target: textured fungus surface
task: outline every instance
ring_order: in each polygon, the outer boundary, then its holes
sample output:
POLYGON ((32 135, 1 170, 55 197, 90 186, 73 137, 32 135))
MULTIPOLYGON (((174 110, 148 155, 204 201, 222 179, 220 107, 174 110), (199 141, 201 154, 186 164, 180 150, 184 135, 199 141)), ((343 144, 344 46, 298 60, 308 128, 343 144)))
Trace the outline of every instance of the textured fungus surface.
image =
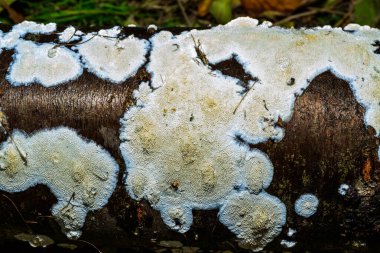
POLYGON ((257 195, 246 192, 241 192, 232 195, 228 198, 225 204, 221 209, 219 213, 220 221, 225 225, 240 238, 243 239, 240 243, 241 247, 258 251, 263 249, 267 243, 271 242, 273 238, 280 234, 282 228, 286 221, 286 209, 284 204, 279 199, 264 192, 257 195))
MULTIPOLYGON (((227 204, 226 199, 237 194, 251 194, 253 198, 264 194, 272 179, 273 167, 266 154, 257 149, 251 149, 247 146, 269 141, 280 142, 285 134, 281 124, 288 122, 291 118, 296 97, 302 94, 314 77, 327 70, 348 81, 357 99, 365 108, 365 124, 374 128, 378 137, 380 130, 380 112, 378 108, 380 77, 379 65, 380 59, 374 52, 373 41, 380 36, 380 30, 352 25, 346 28, 349 32, 336 28, 295 29, 269 28, 269 23, 258 24, 256 20, 241 18, 224 25, 207 30, 194 30, 175 36, 169 32, 160 32, 151 39, 152 47, 148 69, 152 75, 152 83, 142 83, 134 95, 138 105, 127 111, 121 122, 121 150, 127 165, 126 185, 129 193, 136 199, 146 198, 161 214, 165 223, 170 227, 181 232, 187 231, 192 223, 192 209, 206 209, 219 208, 227 204), (209 64, 215 64, 233 57, 242 65, 245 71, 255 78, 244 87, 234 78, 213 70, 209 64)), ((248 245, 253 249, 260 249, 275 237, 284 222, 275 224, 275 220, 285 221, 285 212, 277 212, 271 224, 251 232, 244 226, 236 230, 236 221, 225 215, 222 221, 248 245)))
POLYGON ((311 194, 303 194, 296 200, 295 205, 295 212, 299 215, 303 217, 308 218, 315 214, 317 211, 318 206, 319 202, 318 198, 315 195, 311 194))
POLYGON ((12 30, 4 34, 0 33, 0 49, 15 49, 14 62, 9 66, 8 80, 13 86, 26 85, 37 82, 47 87, 69 82, 82 74, 82 67, 87 68, 91 72, 102 78, 107 79, 115 83, 119 83, 125 80, 132 75, 136 74, 138 68, 142 66, 146 61, 145 55, 148 50, 148 44, 146 40, 137 39, 132 35, 123 39, 118 26, 111 29, 85 34, 71 26, 60 33, 58 39, 60 43, 37 43, 30 41, 26 41, 25 36, 29 34, 50 34, 56 30, 56 25, 52 23, 46 25, 38 24, 34 22, 25 21, 13 27, 12 30))
POLYGON ((9 192, 18 192, 39 184, 47 185, 59 201, 52 208, 52 214, 62 225, 62 230, 71 238, 79 238, 80 230, 83 225, 88 211, 100 209, 106 204, 116 185, 118 166, 115 160, 99 146, 82 138, 69 128, 62 127, 54 129, 41 131, 29 136, 17 130, 13 131, 13 139, 9 139, 1 145, 0 154, 0 189, 9 192))
MULTIPOLYGON (((72 27, 50 37, 36 36, 51 33, 56 29, 54 24, 44 25, 28 22, 15 26, 8 32, 0 33, 0 47, 2 60, 9 63, 8 58, 13 55, 13 61, 1 88, 1 106, 7 112, 12 128, 30 131, 48 126, 70 125, 109 149, 123 168, 117 149, 120 141, 115 134, 119 126, 116 122, 125 110, 120 132, 121 152, 126 164, 125 182, 128 192, 135 199, 147 199, 169 227, 180 232, 189 231, 186 238, 204 233, 199 224, 208 223, 199 218, 197 209, 219 209, 219 220, 238 236, 242 247, 258 250, 269 244, 309 248, 317 236, 305 236, 305 228, 314 224, 317 231, 326 225, 324 217, 335 217, 320 210, 334 210, 334 196, 340 201, 354 198, 355 194, 368 197, 373 190, 363 189, 361 182, 351 182, 358 168, 343 169, 339 159, 321 156, 310 149, 315 142, 320 144, 316 150, 335 147, 332 143, 338 139, 341 147, 346 143, 329 128, 330 123, 312 114, 313 110, 340 116, 329 120, 341 130, 362 134, 363 129, 345 129, 343 122, 352 128, 364 123, 373 138, 356 136, 362 141, 370 139, 371 145, 379 145, 372 140, 379 136, 380 116, 378 107, 380 78, 379 30, 353 25, 343 28, 283 29, 266 22, 259 25, 256 20, 240 18, 226 25, 199 31, 195 30, 177 35, 151 27, 147 34, 155 34, 148 43, 145 39, 150 36, 135 32, 139 39, 125 36, 118 27, 85 34, 72 27), (327 93, 335 87, 312 88, 310 84, 314 77, 327 70, 348 82, 355 98, 365 109, 356 104, 340 108, 339 103, 349 103, 351 98, 344 96, 345 87, 332 94, 327 93), (321 202, 317 213, 309 219, 294 216, 293 208, 299 192, 317 192, 321 202), (317 99, 308 97, 306 106, 299 105, 299 112, 305 120, 297 118, 291 125, 295 100, 308 89, 317 99), (280 242, 284 233, 272 241, 280 232, 283 225, 295 227, 297 231, 297 243, 289 238, 280 242), (345 196, 339 196, 336 192, 341 182, 346 182, 351 186, 345 196), (323 142, 314 127, 320 124, 327 128, 321 132, 330 139, 323 142), (232 62, 235 75, 221 69, 225 62, 232 62), (338 183, 329 181, 334 169, 341 173, 338 183), (332 109, 322 103, 324 99, 335 103, 332 109), (321 184, 314 180, 313 176, 327 179, 321 184), (332 184, 331 191, 320 191, 324 186, 332 184), (45 43, 55 36, 59 43, 45 43), (326 163, 335 164, 337 168, 326 168, 326 163), (130 95, 135 87, 134 102, 130 95), (310 162, 314 167, 301 167, 310 162), (33 50, 23 54, 22 48, 33 50), (318 89, 325 91, 320 98, 318 89), (310 176, 318 163, 317 172, 310 176), (288 208, 287 221, 284 202, 288 208), (40 61, 30 63, 32 58, 40 61), (70 82, 67 86, 57 85, 70 82)), ((85 185, 68 188, 76 192, 60 192, 45 180, 44 171, 40 169, 23 184, 47 184, 58 199, 52 211, 70 237, 77 237, 87 211, 98 209, 105 204, 113 189, 108 192, 101 205, 92 207, 86 202, 85 185), (39 182, 32 181, 40 176, 39 182)), ((180 235, 168 232, 159 219, 148 220, 147 216, 154 216, 145 201, 131 202, 120 184, 111 203, 110 213, 120 221, 123 229, 136 235, 150 226, 178 239, 180 235)), ((21 149, 16 152, 14 144, 10 139, 2 144, 2 152, 13 149, 6 162, 16 160, 19 165, 0 170, 0 180, 16 179, 33 164, 20 162, 20 154, 31 155, 22 145, 45 131, 29 136, 15 130, 14 136, 21 149)), ((365 186, 376 180, 372 167, 379 158, 374 159, 367 154, 362 172, 365 186)), ((380 228, 375 223, 371 227, 366 217, 378 213, 376 208, 370 209, 365 207, 370 198, 366 198, 359 207, 362 221, 373 231, 380 228)), ((331 238, 335 238, 341 227, 348 235, 351 215, 358 216, 351 208, 331 238)), ((343 156, 352 167, 363 156, 349 153, 348 147, 343 156)), ((223 226, 219 228, 233 238, 223 226)), ((206 217, 215 224, 216 218, 206 217)), ((101 179, 91 174, 85 174, 89 177, 101 179)), ((140 237, 152 238, 150 233, 140 237)), ((106 229, 105 223, 100 222, 102 228, 106 229)), ((334 150, 330 154, 338 157, 334 150)))
POLYGON ((148 45, 146 41, 135 38, 133 35, 123 39, 118 38, 120 31, 119 26, 108 30, 101 30, 97 33, 91 33, 84 36, 82 40, 88 42, 80 44, 76 47, 84 62, 84 66, 99 77, 104 78, 116 83, 124 81, 130 76, 136 73, 139 67, 143 65, 146 61, 145 54, 146 54, 148 45))
POLYGON ((82 74, 82 68, 80 64, 78 55, 66 48, 62 47, 55 48, 54 44, 44 43, 42 45, 38 45, 30 41, 23 41, 18 43, 15 49, 16 55, 15 53, 14 61, 10 68, 9 75, 7 76, 8 80, 16 86, 29 84, 35 82, 40 83, 47 87, 70 81, 82 74))

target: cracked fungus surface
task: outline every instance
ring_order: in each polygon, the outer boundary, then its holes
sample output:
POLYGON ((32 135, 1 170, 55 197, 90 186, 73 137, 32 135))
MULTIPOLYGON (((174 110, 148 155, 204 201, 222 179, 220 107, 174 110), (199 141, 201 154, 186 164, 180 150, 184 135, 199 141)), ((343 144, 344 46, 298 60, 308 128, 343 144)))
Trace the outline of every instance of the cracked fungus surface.
POLYGON ((365 107, 365 124, 374 127, 378 136, 380 132, 380 113, 378 104, 380 93, 380 55, 376 53, 375 41, 380 37, 380 30, 351 25, 344 28, 319 27, 312 29, 285 29, 273 26, 268 22, 258 25, 258 20, 239 18, 225 25, 206 30, 193 30, 176 36, 164 30, 151 38, 152 49, 147 67, 152 76, 151 83, 142 83, 134 93, 136 105, 127 111, 121 121, 121 151, 127 165, 126 189, 134 199, 147 199, 155 209, 159 210, 164 221, 168 226, 180 232, 186 232, 192 224, 192 209, 204 209, 221 208, 219 219, 241 238, 241 244, 256 250, 261 249, 277 235, 285 221, 286 213, 281 201, 265 192, 272 179, 273 167, 266 154, 257 149, 250 150, 247 145, 270 141, 281 141, 285 133, 279 121, 290 121, 296 96, 301 95, 313 78, 326 70, 330 70, 339 77, 349 82, 357 100, 365 107), (208 64, 215 64, 233 57, 241 64, 246 72, 257 79, 243 88, 238 80, 213 70, 208 64), (234 209, 246 210, 245 205, 250 206, 248 218, 264 212, 269 218, 265 224, 258 219, 236 217, 234 209), (234 202, 244 203, 239 207, 234 202))
POLYGON ((52 208, 52 214, 61 225, 63 231, 70 238, 77 238, 82 234, 80 230, 84 223, 88 211, 100 209, 106 204, 114 189, 117 181, 118 165, 108 152, 93 142, 82 139, 75 131, 65 127, 39 131, 30 136, 16 129, 13 133, 13 141, 9 138, 6 142, 2 143, 0 149, 0 190, 11 192, 21 192, 40 183, 48 186, 58 201, 52 208))
POLYGON ((59 43, 39 43, 25 37, 28 34, 52 34, 56 29, 56 24, 52 23, 45 25, 29 21, 25 21, 14 26, 9 32, 4 34, 0 30, 0 51, 14 49, 13 61, 10 65, 7 75, 7 79, 11 85, 16 86, 38 83, 46 87, 54 86, 68 82, 78 78, 83 72, 84 68, 101 78, 109 80, 115 83, 120 83, 136 73, 136 72, 146 61, 145 55, 148 50, 148 44, 146 40, 134 38, 133 35, 126 37, 121 33, 121 29, 118 27, 85 34, 71 26, 67 28, 62 32, 58 36, 59 43))

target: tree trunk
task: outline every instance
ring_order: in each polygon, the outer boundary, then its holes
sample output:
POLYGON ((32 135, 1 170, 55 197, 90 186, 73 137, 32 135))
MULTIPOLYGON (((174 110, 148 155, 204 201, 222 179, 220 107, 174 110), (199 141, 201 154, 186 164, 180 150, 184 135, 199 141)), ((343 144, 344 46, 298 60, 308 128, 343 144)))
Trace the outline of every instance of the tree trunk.
MULTIPOLYGON (((7 118, 9 129, 20 129, 30 133, 41 129, 65 126, 75 129, 81 135, 96 142, 110 152, 120 166, 117 185, 106 207, 88 214, 81 239, 77 241, 69 240, 61 233, 60 227, 51 215, 50 208, 57 200, 46 186, 38 185, 20 193, 0 192, 0 248, 8 248, 13 252, 17 249, 27 250, 28 244, 17 241, 13 235, 31 232, 49 236, 57 244, 47 247, 47 252, 56 252, 59 243, 77 245, 77 249, 94 248, 88 242, 105 252, 155 251, 163 248, 164 241, 179 241, 183 246, 168 245, 169 250, 178 247, 184 251, 189 250, 204 252, 216 250, 245 251, 238 246, 237 237, 218 221, 217 210, 197 210, 193 212, 194 220, 190 230, 184 234, 172 231, 164 224, 158 211, 154 210, 146 200, 136 201, 129 197, 122 180, 126 167, 119 150, 119 121, 125 111, 135 103, 131 93, 141 82, 151 80, 145 64, 131 77, 121 84, 115 85, 86 71, 78 78, 70 83, 49 88, 36 84, 17 87, 11 86, 6 79, 7 69, 12 60, 13 51, 3 51, 0 57, 0 108, 7 118)), ((275 168, 273 180, 267 191, 281 199, 287 207, 287 222, 280 235, 267 245, 267 250, 284 250, 279 241, 285 239, 297 242, 294 251, 339 251, 350 250, 378 251, 380 236, 380 201, 378 148, 379 144, 373 129, 364 125, 364 110, 356 100, 347 82, 336 77, 330 72, 325 72, 316 77, 302 95, 296 98, 294 113, 290 121, 282 124, 286 133, 283 141, 251 145, 267 153, 275 168), (319 198, 318 212, 307 219, 297 216, 293 209, 296 199, 305 192, 317 193, 319 198), (338 188, 343 183, 350 186, 346 195, 338 195, 338 188), (297 230, 295 236, 286 236, 289 228, 297 230)), ((211 67, 246 82, 247 78, 240 64, 230 59, 211 67)), ((144 39, 151 36, 145 29, 128 28, 124 31, 144 39)), ((41 35, 35 40, 48 41, 52 39, 52 35, 41 35)), ((5 141, 8 137, 4 134, 1 141, 5 141)))

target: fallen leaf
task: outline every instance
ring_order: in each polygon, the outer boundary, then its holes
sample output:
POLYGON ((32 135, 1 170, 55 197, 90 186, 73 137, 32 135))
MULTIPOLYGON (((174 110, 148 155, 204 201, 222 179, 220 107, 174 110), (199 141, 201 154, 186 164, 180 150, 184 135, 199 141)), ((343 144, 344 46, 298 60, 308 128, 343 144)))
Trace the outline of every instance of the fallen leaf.
POLYGON ((209 10, 210 7, 213 0, 202 0, 198 6, 198 9, 197 14, 202 17, 208 14, 209 10))

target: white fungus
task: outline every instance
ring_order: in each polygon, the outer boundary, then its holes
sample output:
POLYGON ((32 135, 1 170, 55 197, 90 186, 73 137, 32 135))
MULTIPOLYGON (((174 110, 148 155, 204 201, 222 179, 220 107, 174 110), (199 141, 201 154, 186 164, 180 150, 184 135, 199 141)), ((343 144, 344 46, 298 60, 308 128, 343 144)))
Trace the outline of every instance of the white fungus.
POLYGON ((295 211, 298 215, 303 217, 308 218, 315 214, 317 210, 319 202, 318 198, 315 195, 311 194, 303 194, 296 200, 295 205, 295 211))
POLYGON ((7 77, 8 81, 15 86, 26 85, 36 82, 41 84, 46 87, 54 86, 74 79, 82 74, 82 68, 80 64, 79 57, 76 53, 64 47, 55 47, 55 45, 51 43, 36 44, 36 43, 29 41, 23 41, 18 43, 15 49, 16 53, 15 54, 13 63, 11 63, 7 77))
POLYGON ((54 23, 44 24, 40 24, 30 21, 24 21, 20 23, 13 26, 12 30, 5 34, 1 40, 0 41, 0 48, 12 49, 13 48, 21 41, 23 40, 19 39, 23 37, 27 34, 48 34, 55 31, 56 29, 56 24, 54 23))
POLYGON ((65 43, 71 42, 80 39, 80 36, 83 35, 83 32, 76 30, 76 28, 72 26, 68 26, 63 32, 59 33, 59 41, 65 43))
POLYGON ((11 65, 7 76, 10 84, 16 86, 29 84, 34 82, 39 83, 46 87, 54 86, 60 84, 70 81, 78 77, 82 74, 82 65, 99 77, 118 83, 124 81, 129 77, 135 74, 139 68, 147 61, 145 57, 149 46, 146 40, 141 40, 132 36, 125 38, 120 38, 121 27, 116 27, 109 29, 102 29, 95 33, 84 34, 76 29, 72 26, 67 27, 63 32, 58 33, 60 45, 53 43, 37 43, 25 38, 25 34, 49 34, 56 30, 56 24, 52 23, 46 25, 28 21, 13 26, 11 31, 0 36, 0 54, 2 49, 10 50, 15 48, 15 53, 13 57, 15 60, 11 65), (72 45, 63 44, 74 41, 78 44, 74 47, 68 48, 72 45))
MULTIPOLYGON (((139 89, 134 92, 136 106, 129 109, 121 121, 121 151, 127 164, 126 188, 134 199, 147 199, 155 209, 159 210, 165 223, 173 229, 186 233, 192 223, 192 209, 226 208, 239 193, 249 202, 254 199, 278 200, 277 207, 282 204, 278 199, 264 192, 272 180, 273 167, 266 154, 257 149, 249 150, 246 144, 254 144, 269 141, 281 141, 285 134, 284 129, 277 123, 280 119, 285 122, 291 119, 296 96, 301 95, 315 76, 328 70, 349 83, 357 100, 365 109, 365 125, 376 129, 376 137, 380 136, 380 112, 378 104, 380 93, 380 55, 375 53, 375 41, 379 40, 380 31, 369 27, 350 24, 343 29, 327 26, 310 29, 283 29, 266 22, 260 24, 256 19, 238 18, 225 25, 206 30, 193 30, 176 36, 166 31, 160 32, 151 39, 151 52, 148 70, 152 75, 151 83, 141 83, 139 89), (251 82, 247 91, 240 84, 240 80, 223 75, 220 71, 212 71, 208 63, 214 64, 233 57, 243 66, 246 73, 258 78, 258 82, 251 82)), ((73 80, 82 73, 78 54, 68 48, 25 41, 23 37, 28 33, 51 33, 56 29, 55 24, 42 25, 31 22, 22 22, 0 38, 0 49, 17 49, 7 77, 12 85, 21 85, 37 82, 47 87, 73 80)), ((118 83, 124 81, 132 75, 146 62, 145 56, 149 50, 148 42, 132 37, 122 38, 120 26, 84 35, 75 48, 81 56, 82 63, 89 71, 102 78, 118 83)), ((88 210, 74 207, 66 211, 65 201, 61 201, 52 209, 54 214, 75 229, 67 229, 70 236, 76 237, 88 210), (76 217, 77 223, 67 223, 67 216, 76 217)), ((252 249, 258 249, 274 238, 277 225, 271 222, 259 233, 272 235, 261 237, 233 229, 237 224, 227 215, 222 219, 243 241, 249 241, 252 249)), ((318 206, 318 198, 300 198, 299 212, 310 214, 318 206)), ((68 39, 72 28, 67 28, 60 36, 61 42, 68 39)), ((285 217, 285 212, 278 212, 275 220, 282 221, 285 217)), ((263 201, 254 201, 255 210, 261 210, 263 201)), ((20 140, 35 138, 38 134, 28 138, 19 132, 20 140)), ((2 170, 7 175, 13 174, 12 170, 2 170)))
POLYGON ((91 72, 102 78, 107 79, 113 82, 118 83, 124 81, 129 77, 135 74, 139 68, 146 62, 145 54, 147 53, 148 45, 147 41, 136 38, 132 35, 124 39, 120 39, 117 37, 120 32, 120 28, 118 27, 106 30, 101 30, 96 34, 91 33, 83 36, 82 40, 87 42, 80 44, 76 47, 81 55, 85 67, 91 72))
POLYGON ((295 229, 289 228, 287 234, 288 237, 292 237, 297 231, 295 229))
MULTIPOLYGON (((202 209, 221 208, 229 197, 242 192, 253 198, 260 195, 271 182, 273 168, 266 154, 256 149, 250 151, 245 143, 254 144, 270 140, 281 141, 285 134, 284 129, 277 123, 280 119, 286 123, 291 118, 296 97, 302 94, 314 77, 323 72, 329 70, 339 77, 349 82, 359 103, 365 107, 365 124, 374 127, 378 136, 380 132, 380 113, 378 106, 380 87, 380 56, 375 53, 374 41, 380 37, 380 30, 361 28, 353 33, 327 26, 313 29, 284 29, 265 23, 259 25, 257 19, 239 18, 225 25, 206 30, 194 30, 175 36, 166 30, 157 34, 151 39, 152 48, 147 69, 152 75, 151 83, 141 83, 139 89, 134 92, 136 106, 129 109, 121 121, 122 126, 120 136, 122 142, 120 147, 127 166, 126 188, 134 199, 148 199, 154 208, 160 211, 164 221, 170 228, 183 232, 188 230, 192 221, 191 209, 202 209), (234 57, 243 67, 245 71, 260 80, 251 83, 249 90, 244 90, 237 79, 223 75, 220 71, 212 71, 208 63, 214 64, 234 57)), ((260 238, 248 235, 243 240, 254 240, 256 245, 265 245, 269 240, 260 242, 260 238)), ((306 213, 314 211, 306 205, 306 213)), ((286 219, 284 214, 276 219, 286 219)), ((224 223, 233 222, 226 218, 224 223)))
POLYGON ((345 184, 341 184, 338 190, 338 193, 343 196, 346 195, 347 192, 349 188, 349 185, 345 184))
POLYGON ((21 192, 40 183, 48 186, 58 201, 52 208, 52 214, 61 225, 63 230, 69 238, 78 238, 81 234, 80 230, 84 223, 87 212, 101 208, 106 204, 116 185, 118 169, 118 165, 109 153, 95 143, 82 138, 74 131, 65 127, 40 131, 30 136, 18 130, 13 131, 13 140, 10 138, 0 146, 0 190, 11 192, 21 192))
POLYGON ((219 220, 225 225, 241 239, 240 246, 256 251, 262 250, 266 244, 270 242, 281 232, 282 228, 286 221, 286 207, 279 199, 264 192, 257 195, 243 191, 239 193, 231 195, 226 201, 225 205, 219 210, 219 220))
POLYGON ((281 240, 280 244, 284 247, 287 248, 291 248, 295 246, 296 244, 296 242, 295 241, 281 240))
MULTIPOLYGON (((148 83, 142 83, 134 95, 138 105, 127 111, 122 121, 121 138, 121 151, 128 165, 127 190, 136 199, 147 198, 155 209, 160 210, 164 222, 170 227, 180 232, 186 232, 192 224, 192 209, 206 209, 219 208, 226 203, 225 197, 243 190, 247 195, 258 194, 270 185, 273 174, 273 167, 267 155, 257 149, 250 150, 246 146, 238 144, 234 136, 239 133, 232 127, 241 120, 241 116, 234 116, 233 110, 242 98, 240 94, 243 88, 236 84, 239 80, 216 73, 211 73, 210 69, 195 60, 194 44, 189 34, 183 39, 176 39, 168 32, 161 32, 152 39, 153 48, 148 69, 153 75, 151 86, 156 88, 153 92, 148 83), (180 48, 174 52, 172 44, 178 44, 180 48)), ((281 135, 279 128, 270 123, 263 126, 273 134, 281 135)), ((275 117, 269 113, 261 117, 264 123, 264 117, 275 117)), ((284 211, 277 219, 285 219, 284 211)), ((268 241, 256 242, 265 245, 268 241)))
POLYGON ((155 31, 159 28, 155 25, 154 24, 150 24, 147 28, 147 30, 148 32, 155 31))

